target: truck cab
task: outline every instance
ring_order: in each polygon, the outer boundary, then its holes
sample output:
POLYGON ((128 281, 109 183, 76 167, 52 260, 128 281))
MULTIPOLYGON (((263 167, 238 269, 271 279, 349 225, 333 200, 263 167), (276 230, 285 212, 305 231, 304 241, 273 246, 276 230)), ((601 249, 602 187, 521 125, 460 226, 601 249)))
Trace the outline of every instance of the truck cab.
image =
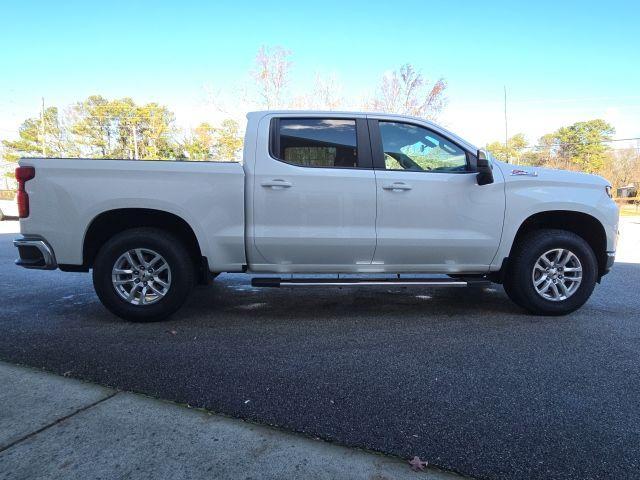
POLYGON ((252 215, 248 219, 248 261, 254 271, 276 271, 284 273, 326 272, 371 273, 431 272, 436 273, 483 273, 488 271, 499 245, 505 208, 504 181, 502 174, 497 170, 492 184, 480 187, 476 180, 476 159, 473 148, 454 136, 412 120, 386 116, 337 114, 330 118, 271 113, 249 117, 249 127, 268 136, 263 142, 259 136, 255 151, 246 151, 247 173, 246 189, 252 215))

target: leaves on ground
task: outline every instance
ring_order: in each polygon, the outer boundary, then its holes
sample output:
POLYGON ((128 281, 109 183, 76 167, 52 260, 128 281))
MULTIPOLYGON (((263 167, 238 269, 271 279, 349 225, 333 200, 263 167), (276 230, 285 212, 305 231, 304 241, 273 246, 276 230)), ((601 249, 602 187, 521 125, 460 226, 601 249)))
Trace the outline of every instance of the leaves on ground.
POLYGON ((418 456, 414 456, 409 462, 410 466, 411 466, 412 470, 416 471, 420 470, 424 470, 428 463, 427 461, 422 461, 418 456))

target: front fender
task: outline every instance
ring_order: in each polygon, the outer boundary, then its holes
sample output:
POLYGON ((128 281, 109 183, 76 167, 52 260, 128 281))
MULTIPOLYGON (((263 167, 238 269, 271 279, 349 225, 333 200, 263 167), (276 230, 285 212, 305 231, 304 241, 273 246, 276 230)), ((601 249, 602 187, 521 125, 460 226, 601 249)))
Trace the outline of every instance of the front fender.
POLYGON ((617 239, 618 221, 618 208, 613 200, 608 197, 605 190, 606 180, 596 176, 543 169, 531 169, 539 171, 538 176, 512 176, 502 163, 500 166, 505 176, 506 207, 503 234, 499 248, 492 264, 492 270, 499 269, 504 258, 508 257, 519 229, 527 219, 536 214, 555 211, 565 211, 576 212, 588 215, 597 220, 603 227, 606 237, 607 251, 615 251, 617 239))

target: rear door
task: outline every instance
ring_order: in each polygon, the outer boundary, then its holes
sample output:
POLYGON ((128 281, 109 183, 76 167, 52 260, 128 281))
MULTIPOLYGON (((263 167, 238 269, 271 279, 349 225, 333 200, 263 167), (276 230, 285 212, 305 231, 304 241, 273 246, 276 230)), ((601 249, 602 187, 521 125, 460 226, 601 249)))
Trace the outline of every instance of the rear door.
POLYGON ((261 120, 269 122, 269 149, 257 149, 253 183, 253 238, 255 253, 251 261, 254 270, 302 271, 359 271, 371 264, 375 248, 376 186, 372 165, 367 123, 365 117, 298 117, 285 115, 261 120))
POLYGON ((369 121, 377 183, 377 246, 373 263, 385 271, 462 272, 483 272, 487 270, 497 250, 500 241, 505 207, 504 183, 499 171, 494 173, 495 180, 493 184, 481 186, 477 184, 473 163, 474 157, 455 141, 420 124, 379 119, 369 121))

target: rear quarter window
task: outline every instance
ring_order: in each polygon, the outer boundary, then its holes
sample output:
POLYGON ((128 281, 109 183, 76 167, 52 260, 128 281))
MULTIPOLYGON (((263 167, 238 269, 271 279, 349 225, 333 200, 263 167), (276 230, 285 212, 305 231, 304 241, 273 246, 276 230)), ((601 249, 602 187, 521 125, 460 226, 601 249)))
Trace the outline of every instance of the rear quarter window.
POLYGON ((358 166, 358 154, 356 121, 352 119, 339 119, 321 118, 305 119, 279 118, 272 122, 272 137, 271 154, 277 159, 290 164, 305 167, 336 168, 354 168, 358 166))

